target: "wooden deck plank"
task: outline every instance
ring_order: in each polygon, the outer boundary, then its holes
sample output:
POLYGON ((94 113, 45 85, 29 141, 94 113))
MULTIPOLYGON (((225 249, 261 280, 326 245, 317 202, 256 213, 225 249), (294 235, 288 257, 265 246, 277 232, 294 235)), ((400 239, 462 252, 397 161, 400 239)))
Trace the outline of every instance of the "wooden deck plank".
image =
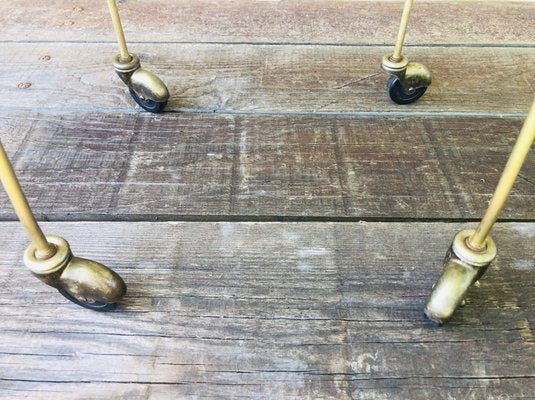
MULTIPOLYGON (((185 0, 169 2, 161 0, 120 2, 120 9, 127 37, 130 41, 161 42, 193 41, 214 42, 369 44, 393 44, 402 10, 402 1, 349 1, 333 0, 269 1, 220 1, 214 0, 192 1, 185 0)), ((407 38, 407 44, 467 44, 531 45, 535 39, 535 33, 532 22, 535 18, 535 5, 528 1, 419 1, 415 3, 407 38)), ((105 1, 78 0, 14 0, 0 3, 0 13, 3 21, 0 40, 73 41, 111 41, 115 40, 105 1)))
MULTIPOLYGON (((391 104, 384 91, 387 75, 379 69, 380 58, 391 49, 401 12, 402 0, 192 1, 119 1, 131 51, 141 54, 143 65, 161 75, 172 92, 168 113, 156 116, 139 112, 110 66, 116 48, 104 0, 16 0, 0 3, 0 138, 10 154, 32 205, 41 219, 108 221, 43 223, 45 232, 65 235, 78 255, 101 261, 121 273, 130 289, 116 312, 101 314, 78 308, 31 276, 20 260, 27 240, 18 223, 4 193, 0 188, 0 376, 0 399, 168 399, 172 398, 287 399, 477 399, 532 398, 535 391, 535 223, 500 223, 493 234, 500 256, 450 324, 438 330, 423 318, 422 307, 441 268, 442 258, 455 232, 469 225, 438 221, 481 217, 535 92, 534 1, 417 1, 410 21, 406 52, 411 60, 425 63, 434 73, 434 83, 421 101, 407 108, 391 104), (360 219, 393 219, 413 222, 348 222, 360 219), (309 218, 319 222, 264 222, 272 220, 296 221, 309 218), (205 222, 201 220, 243 220, 259 222, 205 222)), ((535 163, 530 155, 504 212, 504 220, 535 220, 535 163)))
MULTIPOLYGON (((226 45, 168 44, 140 44, 132 47, 132 51, 141 53, 143 65, 157 73, 168 85, 172 95, 167 110, 210 112, 287 113, 425 112, 444 113, 525 114, 531 104, 535 87, 535 48, 496 48, 436 47, 410 48, 407 53, 411 59, 426 64, 434 74, 434 82, 421 100, 411 106, 399 106, 390 101, 386 91, 387 74, 380 69, 380 61, 387 49, 383 47, 226 45)), ((3 65, 0 81, 0 110, 26 109, 31 110, 123 111, 139 109, 128 94, 126 88, 113 71, 111 60, 116 50, 112 44, 7 43, 0 49, 3 65)))
POLYGON ((106 393, 108 398, 166 398, 180 396, 240 398, 411 399, 481 398, 492 399, 530 397, 535 387, 535 344, 532 327, 535 322, 535 276, 534 251, 535 223, 498 224, 493 235, 499 247, 499 256, 482 281, 482 287, 469 292, 469 305, 459 311, 449 325, 437 329, 425 321, 421 311, 431 286, 441 269, 442 258, 454 233, 465 225, 436 223, 44 223, 45 232, 64 234, 77 254, 103 262, 121 273, 129 285, 129 293, 114 313, 100 314, 71 305, 28 273, 19 260, 27 241, 18 223, 1 222, 0 227, 1 252, 0 263, 0 316, 5 323, 0 326, 0 398, 45 398, 53 391, 56 399, 76 399, 106 393))
MULTIPOLYGON (((261 116, 174 114, 153 115, 146 113, 109 114, 97 113, 82 114, 74 113, 50 114, 9 113, 0 116, 0 131, 7 140, 7 148, 29 199, 40 218, 56 220, 75 220, 217 218, 299 217, 436 219, 479 218, 485 209, 522 124, 522 119, 425 117, 363 117, 261 116)), ((504 219, 534 219, 535 156, 530 154, 503 213, 504 219)), ((16 218, 2 190, 0 196, 0 218, 16 218)))

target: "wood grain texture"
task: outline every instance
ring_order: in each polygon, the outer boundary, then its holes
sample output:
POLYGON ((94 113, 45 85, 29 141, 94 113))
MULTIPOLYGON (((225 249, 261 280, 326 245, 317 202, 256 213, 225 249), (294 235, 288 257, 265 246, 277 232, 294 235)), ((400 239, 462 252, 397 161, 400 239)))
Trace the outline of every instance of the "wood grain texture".
MULTIPOLYGON (((171 98, 167 109, 177 111, 271 113, 307 113, 404 112, 526 114, 532 101, 535 88, 535 48, 469 48, 443 47, 411 48, 406 52, 409 57, 428 66, 434 74, 434 81, 423 98, 408 107, 393 104, 386 92, 387 74, 380 69, 380 62, 387 49, 378 47, 219 45, 180 44, 133 45, 132 51, 140 53, 143 65, 159 75, 169 87, 171 98)), ((0 80, 0 110, 6 111, 16 109, 38 110, 121 111, 139 109, 128 94, 125 86, 114 73, 110 61, 117 50, 110 44, 11 43, 3 45, 0 50, 3 65, 0 80)))
MULTIPOLYGON (((411 60, 426 64, 434 74, 434 84, 417 104, 402 107, 390 103, 385 90, 387 75, 379 69, 382 56, 391 50, 401 13, 402 0, 228 0, 120 0, 120 9, 131 51, 140 54, 144 66, 161 76, 171 90, 170 112, 157 116, 139 112, 110 65, 116 46, 104 0, 0 0, 0 135, 39 219, 77 221, 44 223, 44 232, 66 236, 77 255, 98 260, 120 272, 128 284, 128 294, 114 313, 102 314, 78 308, 30 275, 21 261, 27 240, 12 210, 2 189, 0 197, 0 399, 244 399, 475 400, 532 399, 535 392, 535 223, 499 223, 492 234, 499 248, 498 258, 450 324, 438 330, 423 318, 422 309, 455 232, 470 225, 440 222, 481 217, 535 93, 535 1, 416 1, 408 30, 406 53, 411 60), (383 222, 351 222, 363 219, 383 222)), ((529 155, 502 218, 535 221, 535 156, 529 155)))
MULTIPOLYGON (((55 220, 122 219, 174 219, 203 217, 230 218, 294 217, 407 218, 447 219, 452 218, 480 218, 495 187, 522 124, 521 119, 426 117, 350 117, 260 116, 177 114, 151 115, 147 113, 115 114, 89 113, 37 114, 21 113, 0 116, 0 130, 8 140, 8 150, 30 201, 39 217, 55 220), (10 144, 8 138, 19 138, 20 145, 10 144)), ((534 219, 535 156, 529 155, 503 214, 504 219, 534 219)), ((0 195, 0 218, 15 218, 14 214, 3 191, 0 195)))
POLYGON ((46 223, 43 230, 66 236, 77 254, 101 261, 121 273, 129 285, 129 292, 116 312, 104 314, 78 308, 38 281, 21 264, 20 258, 27 241, 18 223, 0 224, 1 255, 0 260, 0 313, 3 323, 0 327, 0 397, 4 399, 33 398, 79 399, 103 398, 162 399, 182 397, 208 398, 373 399, 477 399, 530 398, 535 388, 535 304, 534 223, 499 224, 493 234, 499 248, 498 258, 482 280, 482 288, 470 290, 467 307, 460 309, 448 326, 435 328, 423 318, 422 309, 432 284, 442 269, 442 258, 455 232, 465 226, 460 224, 419 223, 46 223))
MULTIPOLYGON (((393 45, 402 11, 402 1, 343 1, 339 0, 263 1, 240 0, 236 1, 199 0, 193 1, 133 0, 120 2, 120 10, 128 41, 175 42, 179 41, 210 42, 367 44, 393 45)), ((535 39, 535 31, 532 22, 535 18, 535 5, 529 1, 416 1, 411 19, 407 39, 407 44, 468 44, 531 45, 535 39)), ((14 0, 0 2, 0 13, 3 21, 0 40, 29 41, 111 41, 115 40, 104 0, 14 0)))

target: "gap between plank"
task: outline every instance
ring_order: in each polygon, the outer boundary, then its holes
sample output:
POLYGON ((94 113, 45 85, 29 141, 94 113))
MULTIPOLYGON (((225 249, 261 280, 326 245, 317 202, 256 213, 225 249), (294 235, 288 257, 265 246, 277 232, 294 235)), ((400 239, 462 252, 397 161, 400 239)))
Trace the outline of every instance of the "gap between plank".
MULTIPOLYGON (((44 214, 36 213, 37 219, 41 222, 77 222, 81 223, 86 222, 241 222, 262 223, 281 222, 285 223, 306 222, 362 223, 474 223, 478 223, 481 218, 421 218, 399 217, 373 217, 343 216, 287 216, 265 215, 185 215, 163 214, 116 215, 104 214, 64 215, 44 214)), ((523 218, 501 218, 495 223, 530 223, 535 222, 535 219, 523 218)), ((18 221, 17 216, 0 216, 0 223, 18 221)))
MULTIPOLYGON (((165 110, 161 115, 170 114, 192 114, 250 116, 298 116, 307 117, 314 116, 327 118, 346 117, 383 117, 387 118, 410 117, 457 117, 461 118, 502 119, 525 119, 528 112, 510 113, 476 112, 430 111, 351 111, 344 112, 340 111, 282 111, 278 110, 268 111, 224 110, 191 109, 187 108, 172 110, 165 110)), ((75 113, 94 114, 98 113, 117 114, 147 114, 147 112, 133 106, 129 109, 113 108, 67 108, 61 107, 44 109, 37 112, 41 115, 63 113, 75 113)), ((7 108, 0 106, 0 111, 6 113, 35 112, 35 108, 31 107, 11 107, 7 108)))
MULTIPOLYGON (((129 40, 128 45, 202 45, 243 46, 241 45, 254 46, 305 46, 310 47, 314 46, 337 47, 370 47, 391 48, 395 47, 390 43, 353 43, 319 42, 256 42, 238 41, 234 42, 214 41, 202 41, 198 42, 192 41, 139 41, 129 40)), ((483 48, 533 48, 533 44, 515 43, 506 44, 500 43, 421 43, 419 44, 404 44, 404 48, 483 48)), ((116 45, 115 41, 54 40, 0 40, 0 43, 7 44, 93 44, 116 45)))

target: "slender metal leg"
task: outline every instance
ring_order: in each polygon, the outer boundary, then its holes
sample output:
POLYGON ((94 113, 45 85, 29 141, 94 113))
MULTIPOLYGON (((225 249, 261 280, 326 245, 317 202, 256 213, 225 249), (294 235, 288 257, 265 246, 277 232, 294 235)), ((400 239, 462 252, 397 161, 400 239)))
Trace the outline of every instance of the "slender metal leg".
POLYGON ((127 62, 131 60, 131 57, 128 50, 124 33, 117 5, 115 0, 107 0, 108 5, 114 28, 116 34, 119 47, 120 55, 120 61, 127 62))
POLYGON ((483 250, 485 241, 502 210, 507 200, 515 181, 524 162, 535 139, 535 102, 534 102, 517 140, 506 165, 487 210, 482 220, 474 233, 469 239, 469 243, 475 250, 483 250))
POLYGON ((36 220, 23 193, 7 155, 3 146, 0 141, 0 178, 5 189, 18 217, 31 239, 36 250, 36 257, 43 259, 53 256, 56 251, 55 247, 48 242, 36 220))
POLYGON ((156 75, 151 72, 141 68, 139 57, 135 54, 129 53, 116 2, 116 0, 107 0, 108 5, 119 47, 119 54, 115 57, 113 65, 116 72, 121 79, 127 86, 133 99, 144 109, 150 112, 159 112, 163 110, 169 98, 169 93, 167 87, 156 75))
POLYGON ((442 274, 433 289, 425 309, 425 314, 432 320, 440 324, 449 320, 457 308, 462 302, 469 287, 480 279, 497 254, 496 246, 489 234, 493 226, 500 214, 507 200, 514 183, 535 139, 535 101, 534 101, 505 167, 485 215, 475 230, 465 230, 458 233, 455 237, 452 245, 447 253, 442 274))
POLYGON ((396 43, 394 51, 390 57, 391 61, 397 61, 401 60, 402 54, 402 50, 407 29, 411 11, 413 4, 413 0, 406 0, 404 6, 400 26, 396 43))
POLYGON ((68 299, 84 307, 101 311, 112 310, 126 292, 126 285, 119 275, 103 265, 93 261, 73 256, 68 243, 63 238, 56 236, 45 236, 35 218, 24 194, 3 146, 0 141, 0 179, 16 212, 18 217, 29 235, 31 242, 24 255, 24 262, 34 275, 47 284, 55 288, 68 299))
POLYGON ((414 0, 406 0, 405 2, 396 44, 393 52, 383 57, 382 64, 383 69, 392 74, 388 82, 387 87, 390 98, 398 104, 409 104, 419 99, 425 93, 432 80, 431 72, 423 65, 418 63, 409 63, 408 58, 402 54, 402 50, 412 7, 414 0))

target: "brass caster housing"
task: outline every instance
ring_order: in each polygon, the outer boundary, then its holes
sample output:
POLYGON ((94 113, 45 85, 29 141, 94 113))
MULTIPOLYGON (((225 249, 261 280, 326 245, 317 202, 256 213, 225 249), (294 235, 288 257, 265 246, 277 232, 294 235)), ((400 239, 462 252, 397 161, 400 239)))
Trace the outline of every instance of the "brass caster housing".
POLYGON ((432 80, 432 76, 429 70, 423 64, 415 63, 409 63, 408 58, 403 54, 399 60, 393 59, 393 55, 389 54, 383 57, 382 64, 382 68, 386 71, 392 74, 387 83, 387 89, 390 97, 396 104, 409 104, 419 99, 426 91, 432 80))
POLYGON ((484 249, 477 251, 469 246, 468 240, 475 230, 463 230, 456 235, 452 244, 446 255, 442 275, 434 286, 431 294, 424 310, 425 315, 432 321, 440 325, 448 321, 452 316, 457 308, 462 305, 469 287, 475 283, 480 279, 496 256, 497 252, 496 246, 492 238, 487 237, 484 249))
POLYGON ((169 98, 169 92, 166 86, 161 79, 151 72, 141 68, 139 57, 134 54, 130 54, 131 58, 128 62, 121 60, 120 55, 116 56, 113 63, 115 71, 121 79, 128 87, 131 95, 138 105, 147 111, 156 113, 162 111, 166 105, 169 98))
POLYGON ((48 258, 42 260, 36 253, 36 248, 32 243, 26 250, 24 256, 24 263, 36 277, 48 285, 57 289, 60 293, 73 302, 83 307, 99 311, 106 311, 114 309, 117 303, 126 293, 126 285, 119 275, 102 264, 89 260, 73 256, 69 244, 65 239, 55 236, 46 236, 47 240, 56 248, 55 254, 48 258))

